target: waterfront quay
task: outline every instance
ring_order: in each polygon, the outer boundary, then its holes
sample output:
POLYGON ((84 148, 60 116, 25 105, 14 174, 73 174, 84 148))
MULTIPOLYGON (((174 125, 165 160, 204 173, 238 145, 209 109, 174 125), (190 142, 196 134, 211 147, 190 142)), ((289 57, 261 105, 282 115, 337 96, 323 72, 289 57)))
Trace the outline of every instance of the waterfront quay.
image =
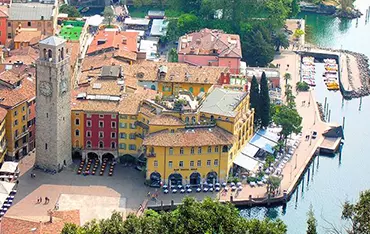
MULTIPOLYGON (((333 142, 323 136, 323 133, 335 126, 321 120, 319 111, 315 96, 315 89, 311 88, 309 92, 300 92, 294 93, 296 97, 295 99, 297 110, 302 118, 302 131, 300 137, 300 143, 291 158, 286 164, 281 173, 282 179, 278 193, 274 196, 268 196, 267 191, 267 185, 257 186, 252 186, 248 184, 243 185, 242 191, 222 191, 219 193, 212 193, 212 197, 219 199, 222 202, 231 202, 237 206, 261 206, 278 205, 286 203, 294 192, 302 177, 305 173, 312 161, 321 149, 326 148, 329 150, 336 150, 341 141, 337 139, 333 142), (312 138, 312 132, 317 132, 317 138, 312 138), (308 134, 310 139, 305 139, 308 134)), ((301 54, 291 50, 284 50, 282 54, 277 56, 273 62, 275 65, 279 64, 280 68, 281 80, 280 84, 281 86, 282 100, 285 100, 284 94, 285 88, 285 81, 283 77, 285 73, 291 73, 291 79, 287 82, 292 86, 292 90, 296 90, 296 83, 300 81, 300 68, 301 54)), ((184 195, 176 194, 166 194, 160 193, 156 200, 145 203, 149 209, 160 210, 168 210, 173 209, 176 205, 181 203, 181 199, 184 195)), ((211 193, 207 193, 208 197, 211 193)))

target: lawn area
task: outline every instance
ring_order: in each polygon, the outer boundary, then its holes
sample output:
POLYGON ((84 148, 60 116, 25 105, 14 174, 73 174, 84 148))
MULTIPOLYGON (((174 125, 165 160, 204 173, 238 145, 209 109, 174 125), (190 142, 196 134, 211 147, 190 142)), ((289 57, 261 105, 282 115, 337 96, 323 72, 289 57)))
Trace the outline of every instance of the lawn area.
POLYGON ((79 40, 80 35, 84 24, 84 22, 78 21, 66 21, 64 22, 59 36, 67 40, 70 40, 75 41, 79 40))

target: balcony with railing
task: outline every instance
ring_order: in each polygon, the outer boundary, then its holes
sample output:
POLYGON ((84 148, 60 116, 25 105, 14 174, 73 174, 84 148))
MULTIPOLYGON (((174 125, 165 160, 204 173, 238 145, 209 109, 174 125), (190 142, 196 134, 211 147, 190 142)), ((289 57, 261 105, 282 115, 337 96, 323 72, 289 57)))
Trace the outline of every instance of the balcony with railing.
POLYGON ((14 136, 14 140, 16 141, 27 135, 28 135, 29 131, 27 128, 25 129, 24 130, 24 131, 19 134, 17 134, 14 136))
POLYGON ((140 121, 136 121, 135 124, 135 125, 140 127, 144 129, 149 129, 149 126, 145 123, 140 121))
POLYGON ((146 157, 150 158, 153 157, 151 158, 156 157, 156 153, 154 152, 147 152, 146 155, 146 157))

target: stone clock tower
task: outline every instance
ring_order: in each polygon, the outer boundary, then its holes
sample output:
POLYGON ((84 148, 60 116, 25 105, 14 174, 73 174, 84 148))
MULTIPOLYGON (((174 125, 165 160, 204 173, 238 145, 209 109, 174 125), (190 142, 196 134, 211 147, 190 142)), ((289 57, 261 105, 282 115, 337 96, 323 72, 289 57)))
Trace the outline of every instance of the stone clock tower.
POLYGON ((66 41, 55 36, 51 36, 39 42, 39 58, 36 63, 37 65, 36 80, 37 84, 36 95, 36 165, 44 168, 58 171, 72 163, 71 152, 71 112, 70 101, 71 97, 70 90, 70 77, 69 72, 70 68, 68 52, 66 46, 66 41))

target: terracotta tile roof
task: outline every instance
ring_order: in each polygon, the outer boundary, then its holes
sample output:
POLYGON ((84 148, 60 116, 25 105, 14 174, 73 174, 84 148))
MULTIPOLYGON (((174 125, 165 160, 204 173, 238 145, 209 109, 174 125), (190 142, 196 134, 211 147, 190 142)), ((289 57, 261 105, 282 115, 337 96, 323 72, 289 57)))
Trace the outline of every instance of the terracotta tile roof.
POLYGON ((141 102, 146 99, 150 99, 154 98, 155 94, 152 90, 140 90, 133 93, 125 93, 121 95, 120 101, 112 101, 90 100, 80 100, 74 99, 72 102, 72 110, 82 110, 92 112, 117 112, 121 114, 125 114, 134 115, 138 114, 141 102))
POLYGON ((150 119, 149 125, 156 125, 173 126, 183 126, 185 125, 183 121, 180 119, 176 117, 171 115, 161 114, 162 115, 158 115, 150 119))
POLYGON ((7 70, 0 73, 0 80, 7 83, 12 84, 12 85, 20 81, 24 78, 21 74, 17 74, 13 71, 11 70, 7 70))
POLYGON ((0 122, 1 122, 5 119, 7 112, 7 110, 3 108, 0 108, 0 122))
POLYGON ((81 70, 84 71, 90 70, 93 69, 98 69, 102 67, 103 66, 109 66, 114 64, 116 65, 127 64, 127 63, 119 61, 115 58, 113 57, 114 53, 115 52, 107 52, 105 53, 92 56, 85 57, 83 61, 81 70))
POLYGON ((11 69, 9 70, 5 70, 1 72, 0 73, 0 80, 9 84, 13 85, 20 81, 29 76, 34 77, 36 72, 35 68, 31 67, 27 65, 13 65, 11 69))
POLYGON ((192 146, 196 147, 198 146, 221 145, 228 145, 233 144, 234 140, 234 136, 230 133, 218 127, 215 127, 210 129, 206 128, 202 128, 186 129, 178 130, 172 134, 169 130, 158 131, 160 132, 151 133, 144 138, 143 145, 152 146, 175 147, 182 147, 192 146))
POLYGON ((27 77, 23 79, 20 87, 14 89, 10 88, 2 87, 0 89, 0 106, 4 107, 5 108, 11 108, 25 101, 32 99, 36 96, 36 87, 35 80, 36 79, 27 77))
POLYGON ((154 117, 155 115, 155 108, 153 108, 146 104, 143 104, 140 108, 140 112, 148 117, 154 117))
POLYGON ((131 60, 136 61, 137 57, 137 53, 135 52, 133 52, 125 50, 118 50, 114 52, 114 57, 118 58, 122 58, 131 60))
POLYGON ((90 54, 114 48, 120 50, 124 50, 134 52, 138 51, 137 50, 137 41, 138 33, 136 32, 127 32, 121 31, 123 32, 105 31, 98 31, 98 32, 95 36, 87 51, 87 54, 90 54))
POLYGON ((197 66, 193 66, 183 63, 176 63, 158 62, 146 61, 138 64, 126 65, 123 70, 125 77, 127 76, 134 77, 139 80, 144 81, 154 81, 184 83, 216 84, 219 83, 220 77, 222 72, 227 73, 229 69, 225 67, 197 66), (159 78, 158 74, 161 69, 163 70, 163 77, 159 78))
POLYGON ((86 71, 100 68, 103 66, 118 65, 122 66, 125 79, 130 78, 137 81, 154 81, 169 82, 190 83, 211 84, 215 84, 219 83, 222 72, 227 73, 230 69, 226 67, 198 66, 193 66, 183 63, 169 63, 165 62, 143 61, 130 65, 127 63, 112 57, 114 53, 110 52, 99 55, 86 57, 82 66, 82 71, 86 71), (160 69, 165 70, 163 78, 158 81, 158 74, 160 69))
POLYGON ((71 210, 67 211, 53 211, 52 216, 52 223, 49 216, 38 217, 16 216, 6 216, 2 219, 1 226, 1 234, 18 234, 31 233, 31 229, 34 230, 32 233, 46 234, 60 234, 66 222, 67 223, 72 223, 80 225, 80 215, 79 210, 71 210))
POLYGON ((75 65, 78 58, 78 57, 80 50, 80 46, 79 42, 67 42, 67 47, 69 51, 70 55, 70 63, 72 67, 75 65))
POLYGON ((11 64, 17 61, 20 61, 28 65, 35 63, 35 62, 39 57, 38 50, 32 47, 27 47, 23 48, 14 50, 11 50, 9 54, 10 56, 5 58, 5 63, 7 64, 11 64))
POLYGON ((38 43, 41 40, 42 36, 41 31, 31 31, 21 30, 14 38, 14 42, 18 43, 27 42, 31 44, 29 45, 34 45, 38 43))
POLYGON ((242 58, 242 53, 240 39, 239 35, 233 34, 227 34, 220 30, 213 30, 205 28, 197 32, 191 33, 183 36, 179 38, 178 53, 185 54, 210 55, 214 55, 213 51, 216 50, 218 57, 231 57, 242 58))
POLYGON ((8 14, 8 7, 6 6, 0 6, 0 16, 1 18, 6 17, 10 16, 8 14))

